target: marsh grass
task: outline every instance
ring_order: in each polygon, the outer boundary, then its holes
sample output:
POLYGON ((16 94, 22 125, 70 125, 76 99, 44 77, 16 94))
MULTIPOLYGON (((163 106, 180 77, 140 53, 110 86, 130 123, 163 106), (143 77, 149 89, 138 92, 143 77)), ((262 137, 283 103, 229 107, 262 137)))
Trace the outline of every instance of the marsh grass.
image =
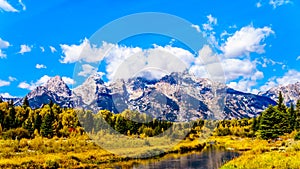
MULTIPOLYGON (((131 166, 135 163, 139 163, 149 158, 159 158, 171 153, 179 154, 195 150, 200 152, 205 146, 205 142, 197 140, 186 140, 179 142, 176 146, 172 147, 170 146, 174 140, 167 138, 161 138, 149 137, 141 139, 137 139, 133 141, 129 139, 126 141, 122 140, 123 149, 119 144, 122 142, 116 142, 111 146, 115 146, 113 150, 118 153, 114 154, 101 148, 92 140, 86 135, 81 136, 76 136, 68 138, 59 138, 55 137, 51 139, 45 138, 39 136, 33 139, 9 140, 0 140, 0 168, 77 168, 89 168, 103 166, 109 166, 110 164, 121 163, 126 166, 131 166), (153 146, 157 144, 161 146, 153 146), (130 157, 127 156, 129 152, 130 157)), ((105 140, 109 142, 110 136, 106 135, 105 140)))
POLYGON ((277 140, 269 140, 269 141, 257 139, 246 138, 224 137, 214 138, 220 141, 227 147, 231 147, 237 150, 242 149, 246 147, 250 150, 243 152, 241 156, 230 161, 223 166, 222 169, 256 169, 261 168, 266 169, 270 168, 271 169, 275 168, 278 169, 300 169, 300 141, 296 141, 292 139, 296 133, 290 133, 292 134, 287 134, 281 137, 277 140))

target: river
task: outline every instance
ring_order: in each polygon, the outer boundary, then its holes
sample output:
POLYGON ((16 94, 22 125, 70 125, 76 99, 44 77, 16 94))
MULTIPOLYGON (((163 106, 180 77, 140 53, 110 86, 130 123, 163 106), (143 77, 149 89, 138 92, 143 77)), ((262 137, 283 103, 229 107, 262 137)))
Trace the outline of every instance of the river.
POLYGON ((123 165, 119 163, 114 166, 110 166, 111 168, 120 169, 126 169, 130 168, 137 169, 217 169, 221 167, 224 163, 240 155, 240 153, 223 149, 216 148, 212 146, 207 148, 201 152, 196 152, 180 155, 167 155, 167 157, 163 157, 158 159, 154 159, 144 160, 141 162, 132 163, 129 167, 127 163, 123 165))

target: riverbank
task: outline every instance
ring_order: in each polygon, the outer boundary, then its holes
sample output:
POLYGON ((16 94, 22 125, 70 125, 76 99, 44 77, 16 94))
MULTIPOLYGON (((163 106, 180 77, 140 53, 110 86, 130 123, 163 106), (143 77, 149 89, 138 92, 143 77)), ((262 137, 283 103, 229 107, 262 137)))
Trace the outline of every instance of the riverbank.
POLYGON ((255 139, 249 138, 243 138, 231 136, 219 137, 209 138, 216 141, 219 146, 223 146, 229 150, 242 152, 240 156, 228 162, 221 167, 221 169, 249 169, 266 168, 287 169, 285 168, 294 169, 298 169, 300 165, 300 141, 295 141, 293 138, 294 133, 279 137, 279 139, 266 141, 266 140, 255 139))
POLYGON ((124 145, 132 145, 132 147, 123 149, 116 148, 114 151, 118 154, 132 152, 131 157, 119 155, 115 155, 101 148, 86 136, 77 136, 65 139, 63 138, 54 138, 50 139, 39 137, 32 139, 10 140, 0 140, 0 168, 90 168, 96 167, 107 168, 111 168, 114 166, 121 166, 124 168, 131 168, 135 165, 148 163, 154 161, 180 157, 184 154, 192 152, 200 152, 211 146, 235 152, 240 152, 242 155, 222 165, 221 169, 243 168, 247 169, 254 168, 299 168, 300 164, 300 141, 296 141, 292 140, 294 133, 288 135, 282 136, 279 139, 271 141, 251 138, 244 138, 233 136, 213 136, 204 141, 199 139, 190 140, 188 139, 180 142, 171 149, 169 145, 175 140, 165 138, 163 143, 161 138, 147 138, 132 142, 124 142, 124 145), (154 142, 159 142, 162 146, 156 146, 150 145, 154 142))
MULTIPOLYGON (((157 142, 161 140, 160 138, 153 138, 141 139, 140 142, 130 143, 135 146, 126 149, 116 149, 115 153, 117 150, 119 155, 126 151, 130 150, 130 152, 138 153, 135 159, 131 153, 131 157, 121 156, 115 155, 103 149, 102 149, 86 136, 77 136, 66 139, 57 138, 50 139, 39 137, 32 139, 10 140, 0 140, 0 168, 78 168, 90 168, 98 166, 109 166, 113 163, 122 163, 122 165, 132 166, 133 163, 141 163, 143 160, 151 158, 160 158, 169 154, 181 154, 193 151, 200 151, 204 149, 206 145, 206 143, 202 141, 196 140, 191 141, 187 140, 182 141, 174 147, 170 149, 168 146, 173 140, 169 139, 167 142, 164 138, 165 143, 158 147, 149 145, 148 141, 151 142, 157 142)), ((129 144, 128 142, 123 144, 129 144)))

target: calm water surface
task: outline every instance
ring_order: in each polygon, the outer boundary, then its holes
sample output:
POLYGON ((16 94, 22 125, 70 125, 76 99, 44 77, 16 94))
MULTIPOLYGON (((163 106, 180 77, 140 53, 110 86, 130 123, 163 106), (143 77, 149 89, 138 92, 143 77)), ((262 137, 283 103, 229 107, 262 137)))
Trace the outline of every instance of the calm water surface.
MULTIPOLYGON (((205 150, 201 152, 198 152, 180 156, 181 157, 173 158, 166 158, 154 160, 152 160, 143 164, 135 164, 131 167, 129 168, 138 169, 217 169, 221 167, 224 163, 240 155, 238 152, 230 151, 222 149, 214 148, 215 147, 210 147, 205 150)), ((120 166, 114 166, 114 168, 119 169, 128 168, 128 166, 122 166, 118 165, 120 166)))

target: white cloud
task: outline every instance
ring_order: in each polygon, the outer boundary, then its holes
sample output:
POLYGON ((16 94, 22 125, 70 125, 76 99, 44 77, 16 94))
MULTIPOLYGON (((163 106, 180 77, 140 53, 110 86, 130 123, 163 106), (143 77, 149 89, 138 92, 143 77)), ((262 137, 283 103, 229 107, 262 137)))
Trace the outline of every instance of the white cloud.
MULTIPOLYGON (((34 90, 36 87, 45 85, 52 77, 48 76, 49 75, 45 75, 43 76, 35 82, 33 82, 27 83, 26 81, 22 82, 18 85, 18 87, 23 89, 34 90)), ((63 76, 62 79, 66 84, 74 84, 75 82, 74 80, 68 77, 63 76)))
POLYGON ((52 46, 49 47, 52 53, 57 52, 56 48, 52 46))
POLYGON ((8 81, 0 80, 0 87, 7 86, 11 85, 10 84, 10 82, 8 81))
POLYGON ((199 25, 196 25, 192 24, 191 27, 195 29, 197 32, 201 32, 199 25))
POLYGON ((203 29, 205 30, 212 31, 213 29, 213 25, 214 27, 217 23, 217 18, 213 17, 211 14, 207 16, 208 21, 206 22, 208 23, 202 24, 203 29))
POLYGON ((244 27, 240 30, 235 32, 233 36, 227 38, 227 41, 221 47, 221 49, 226 57, 230 57, 234 58, 235 57, 239 57, 244 55, 249 56, 249 54, 253 52, 258 53, 260 54, 265 52, 264 48, 266 44, 261 44, 265 39, 267 37, 271 34, 275 33, 274 32, 270 27, 256 28, 255 28, 251 25, 244 27))
POLYGON ((41 51, 44 52, 45 52, 45 48, 41 46, 40 47, 41 51))
POLYGON ((71 78, 63 76, 62 79, 67 85, 71 85, 75 84, 75 81, 71 78))
POLYGON ((19 88, 31 90, 35 89, 38 85, 39 86, 43 85, 49 81, 47 80, 49 80, 52 78, 47 75, 45 75, 43 76, 35 82, 31 82, 30 84, 25 81, 20 83, 18 86, 19 88))
POLYGON ((225 82, 231 87, 238 90, 245 92, 257 92, 251 89, 257 84, 256 81, 263 78, 264 76, 263 72, 259 71, 256 66, 257 62, 256 61, 252 61, 248 58, 240 59, 242 58, 228 58, 221 54, 215 54, 209 46, 204 46, 198 53, 198 55, 195 60, 194 65, 191 66, 189 72, 199 77, 208 78, 212 80, 221 82, 225 82))
POLYGON ((0 39, 0 49, 7 48, 11 45, 10 44, 9 42, 4 40, 1 38, 0 39))
MULTIPOLYGON (((143 50, 142 48, 136 47, 130 47, 122 46, 105 42, 100 46, 91 45, 89 41, 86 38, 81 44, 77 45, 61 45, 62 50, 64 55, 62 58, 61 63, 73 63, 78 61, 82 61, 92 63, 103 60, 104 59, 106 63, 106 75, 109 80, 113 79, 116 73, 124 78, 129 75, 131 76, 135 74, 139 73, 140 69, 147 67, 147 68, 154 67, 158 69, 172 71, 176 71, 175 67, 179 65, 174 62, 182 64, 180 67, 189 67, 194 60, 194 55, 187 50, 169 45, 162 47, 163 46, 154 45, 153 48, 143 50), (81 53, 82 49, 84 51, 81 53), (175 66, 172 66, 173 63, 175 66)), ((88 64, 84 64, 81 71, 77 74, 80 76, 87 76, 97 70, 88 64)))
POLYGON ((250 60, 246 59, 242 60, 238 59, 224 59, 226 60, 222 60, 222 63, 224 71, 226 78, 227 81, 230 81, 236 79, 240 77, 249 77, 254 73, 256 69, 255 62, 251 62, 250 60))
MULTIPOLYGON (((19 10, 14 7, 6 0, 0 0, 0 11, 13 12, 19 12, 19 10)), ((18 1, 21 6, 23 11, 27 10, 26 9, 26 7, 25 4, 21 1, 23 0, 18 0, 18 1)))
POLYGON ((275 9, 280 6, 292 3, 292 1, 290 0, 270 0, 269 3, 271 5, 272 5, 274 9, 275 9))
POLYGON ((281 65, 283 67, 287 66, 282 62, 275 61, 269 58, 263 57, 262 57, 260 62, 260 59, 256 59, 256 63, 260 65, 264 68, 268 67, 268 65, 273 65, 271 66, 277 65, 281 65))
POLYGON ((236 29, 237 27, 237 25, 235 24, 228 27, 231 29, 236 29))
POLYGON ((87 64, 83 64, 82 67, 82 71, 77 74, 80 76, 86 77, 97 72, 97 68, 92 66, 92 65, 87 64))
POLYGON ((15 77, 9 76, 8 79, 9 77, 9 81, 12 81, 10 82, 15 81, 17 80, 15 77))
POLYGON ((5 55, 7 54, 3 53, 2 49, 8 48, 10 46, 9 42, 4 40, 0 38, 0 58, 4 58, 7 56, 5 55))
POLYGON ((207 16, 209 23, 213 24, 214 25, 218 24, 217 23, 217 18, 213 17, 211 14, 207 16))
POLYGON ((7 93, 0 93, 0 97, 1 96, 4 98, 15 98, 17 97, 13 96, 6 92, 7 93))
POLYGON ((300 56, 299 55, 296 59, 296 60, 300 60, 300 56))
POLYGON ((225 36, 227 36, 232 35, 230 34, 225 30, 221 33, 220 37, 223 38, 225 36))
POLYGON ((289 71, 285 73, 282 77, 274 77, 270 78, 266 84, 260 87, 261 92, 262 91, 266 91, 272 88, 273 87, 280 85, 285 85, 283 86, 290 84, 297 83, 295 82, 300 82, 300 72, 296 70, 289 70, 289 71))
POLYGON ((12 5, 7 2, 7 0, 0 0, 0 10, 2 10, 8 12, 20 12, 12 6, 12 5))
POLYGON ((62 63, 73 63, 79 61, 83 61, 91 63, 92 62, 97 62, 102 60, 105 55, 110 49, 114 47, 114 45, 109 43, 103 42, 102 46, 98 48, 96 45, 90 43, 88 39, 84 39, 82 43, 78 45, 72 44, 74 45, 70 45, 62 44, 60 46, 64 55, 60 61, 62 63))
POLYGON ((21 48, 19 52, 17 52, 23 55, 24 53, 31 52, 32 46, 31 47, 27 45, 23 44, 25 45, 21 45, 20 48, 21 48))
POLYGON ((262 3, 261 2, 257 2, 256 5, 257 9, 258 8, 262 7, 262 3))
POLYGON ((46 69, 47 67, 45 65, 41 64, 36 64, 35 68, 36 67, 38 69, 46 69))
POLYGON ((260 91, 256 89, 253 89, 253 87, 257 85, 257 83, 256 81, 263 78, 264 76, 263 72, 259 71, 254 72, 256 73, 251 73, 251 77, 243 78, 237 82, 233 81, 229 82, 228 86, 234 89, 239 91, 251 93, 256 94, 260 91))
POLYGON ((143 75, 147 78, 159 78, 169 73, 182 71, 190 67, 194 60, 194 55, 188 51, 184 49, 168 45, 163 47, 164 46, 153 45, 155 47, 143 50, 140 48, 131 48, 120 46, 118 46, 113 50, 109 53, 108 57, 105 58, 106 63, 108 63, 107 68, 106 66, 107 77, 109 80, 121 78, 125 79, 133 77, 139 75, 143 75))
POLYGON ((27 82, 21 82, 18 86, 19 88, 24 89, 32 90, 35 89, 36 86, 28 84, 27 82))
POLYGON ((19 4, 23 7, 22 8, 24 12, 26 10, 26 6, 25 5, 22 1, 23 0, 19 0, 19 4))
POLYGON ((290 71, 286 72, 284 76, 280 78, 277 78, 276 81, 279 85, 286 85, 298 82, 300 82, 300 72, 295 70, 288 70, 290 71))

